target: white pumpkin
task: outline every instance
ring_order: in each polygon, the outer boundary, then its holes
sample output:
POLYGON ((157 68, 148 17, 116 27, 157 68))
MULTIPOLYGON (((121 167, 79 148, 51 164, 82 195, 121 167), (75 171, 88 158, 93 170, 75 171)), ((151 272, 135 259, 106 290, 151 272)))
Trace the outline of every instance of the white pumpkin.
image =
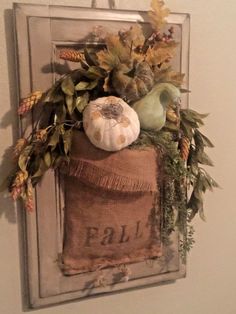
POLYGON ((125 102, 120 98, 112 96, 107 97, 102 97, 90 102, 83 112, 83 125, 86 134, 94 146, 107 151, 117 151, 129 145, 138 138, 140 131, 140 125, 137 113, 125 102))

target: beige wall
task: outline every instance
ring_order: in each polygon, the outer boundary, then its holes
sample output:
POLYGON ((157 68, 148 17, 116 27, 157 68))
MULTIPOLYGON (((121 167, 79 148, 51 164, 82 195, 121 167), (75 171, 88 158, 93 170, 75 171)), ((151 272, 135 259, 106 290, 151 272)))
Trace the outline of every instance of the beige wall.
MULTIPOLYGON (((37 310, 38 314, 87 314, 91 313, 104 314, 110 313, 115 314, 157 314, 236 314, 236 194, 234 185, 236 172, 236 142, 235 137, 236 125, 235 121, 236 113, 236 43, 235 39, 236 27, 236 0, 231 0, 166 0, 173 12, 189 12, 192 18, 191 39, 191 60, 190 83, 192 92, 190 102, 191 107, 203 112, 211 112, 205 130, 214 141, 216 148, 211 151, 211 155, 215 162, 216 166, 211 172, 218 180, 223 188, 207 196, 206 201, 207 224, 197 219, 195 224, 197 233, 196 238, 197 242, 189 257, 187 278, 170 285, 139 290, 80 302, 76 302, 47 309, 37 310)), ((1 195, 0 202, 0 314, 17 314, 22 313, 18 234, 17 219, 10 201, 1 195)), ((1 14, 0 27, 0 158, 2 158, 6 149, 11 145, 16 132, 16 119, 12 116, 15 111, 15 90, 11 16, 12 0, 1 0, 0 5, 1 14)), ((149 0, 118 0, 119 5, 124 8, 147 8, 149 0)), ((28 3, 89 4, 90 0, 58 1, 38 0, 23 0, 28 3)), ((0 168, 0 177, 6 174, 11 162, 7 160, 0 168)))

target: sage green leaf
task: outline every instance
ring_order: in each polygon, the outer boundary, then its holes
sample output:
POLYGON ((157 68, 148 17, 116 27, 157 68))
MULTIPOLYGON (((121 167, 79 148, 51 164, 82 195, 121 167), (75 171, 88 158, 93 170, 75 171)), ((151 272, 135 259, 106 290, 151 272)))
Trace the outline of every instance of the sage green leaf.
POLYGON ((72 114, 75 108, 74 104, 74 100, 73 96, 66 95, 65 99, 66 101, 66 103, 68 110, 69 113, 72 114))
POLYGON ((201 219, 205 222, 206 222, 206 219, 203 207, 202 206, 199 210, 199 215, 201 219))
POLYGON ((195 186, 193 191, 194 195, 199 201, 203 201, 203 197, 202 195, 203 191, 200 181, 198 181, 195 186))
POLYGON ((204 146, 212 148, 214 147, 214 144, 208 139, 210 138, 208 138, 204 135, 198 130, 196 130, 196 132, 201 138, 204 146))
POLYGON ((210 114, 206 113, 208 114, 201 114, 193 110, 188 108, 189 109, 181 109, 181 113, 183 113, 184 114, 186 118, 190 119, 192 121, 199 121, 205 118, 210 114))
POLYGON ((199 150, 197 153, 197 159, 199 163, 210 166, 214 166, 213 162, 212 161, 208 155, 202 150, 199 150))
POLYGON ((201 114, 191 109, 186 109, 192 114, 190 115, 196 119, 196 120, 200 120, 205 118, 209 116, 209 113, 203 114, 201 114))
POLYGON ((193 162, 193 160, 189 166, 192 174, 192 175, 197 176, 199 172, 199 170, 197 162, 193 162))
POLYGON ((199 121, 197 121, 192 117, 190 116, 192 115, 188 115, 187 112, 180 112, 181 122, 182 122, 188 125, 192 128, 199 128, 199 121))
POLYGON ((200 176, 200 177, 202 184, 202 189, 204 193, 207 189, 208 190, 213 191, 213 187, 212 186, 207 179, 205 173, 201 173, 200 176))
POLYGON ((195 130, 194 135, 194 140, 196 148, 196 149, 200 150, 204 150, 204 145, 200 132, 197 131, 199 130, 195 130))
POLYGON ((184 133, 184 134, 187 138, 191 140, 193 135, 193 128, 187 123, 185 123, 182 119, 181 124, 181 128, 184 133))
POLYGON ((221 188, 219 184, 205 171, 204 174, 205 172, 205 177, 208 182, 209 185, 214 188, 221 188))
POLYGON ((98 82, 96 79, 95 81, 89 82, 82 81, 78 83, 75 87, 76 90, 78 91, 87 90, 91 90, 95 88, 97 86, 98 82))
POLYGON ((71 77, 69 76, 67 76, 62 82, 61 84, 61 88, 64 93, 65 94, 69 96, 73 96, 74 92, 75 89, 74 84, 71 77))
POLYGON ((203 209, 203 200, 198 199, 195 195, 193 190, 190 199, 188 203, 188 208, 191 209, 191 213, 189 219, 190 221, 194 218, 197 213, 203 209))
POLYGON ((89 98, 89 93, 87 92, 81 96, 77 97, 75 103, 77 110, 82 113, 86 106, 87 106, 89 98))

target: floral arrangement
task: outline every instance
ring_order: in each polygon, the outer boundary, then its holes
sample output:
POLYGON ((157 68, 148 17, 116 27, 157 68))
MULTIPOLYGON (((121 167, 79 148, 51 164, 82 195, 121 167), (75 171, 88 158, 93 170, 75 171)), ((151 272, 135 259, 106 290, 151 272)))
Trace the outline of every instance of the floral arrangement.
POLYGON ((36 119, 33 130, 27 137, 23 136, 17 141, 13 154, 17 160, 16 168, 9 182, 9 190, 14 200, 21 198, 28 212, 33 210, 33 189, 48 169, 56 169, 64 162, 69 162, 71 143, 74 129, 78 129, 85 133, 95 146, 108 151, 117 151, 125 147, 134 148, 153 145, 161 149, 165 156, 163 160, 165 173, 162 232, 163 241, 167 241, 170 234, 176 227, 184 235, 181 244, 183 255, 193 246, 193 229, 190 224, 197 212, 204 220, 203 203, 203 194, 207 191, 219 186, 201 165, 213 166, 212 162, 205 151, 205 147, 213 147, 211 141, 199 131, 207 114, 200 114, 190 109, 182 109, 180 105, 181 93, 189 92, 181 88, 185 74, 176 72, 170 65, 178 44, 174 39, 175 27, 170 27, 167 33, 163 31, 169 11, 161 0, 152 0, 149 14, 150 30, 144 32, 141 25, 137 24, 126 30, 121 30, 116 34, 111 34, 98 26, 91 35, 95 41, 101 43, 100 48, 86 48, 82 51, 71 49, 65 49, 60 52, 60 58, 77 63, 76 69, 64 75, 46 92, 36 91, 21 101, 17 114, 23 117, 33 110, 36 119))

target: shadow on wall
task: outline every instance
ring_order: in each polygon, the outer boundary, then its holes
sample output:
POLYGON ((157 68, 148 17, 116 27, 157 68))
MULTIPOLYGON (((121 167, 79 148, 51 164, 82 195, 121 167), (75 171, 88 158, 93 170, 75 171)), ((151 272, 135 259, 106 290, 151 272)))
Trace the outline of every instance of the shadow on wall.
MULTIPOLYGON (((15 143, 18 135, 18 121, 16 113, 17 111, 17 101, 16 66, 15 57, 14 36, 13 10, 9 9, 4 11, 5 31, 6 45, 7 53, 6 51, 7 59, 9 85, 10 105, 11 106, 10 110, 3 115, 0 121, 0 129, 12 128, 12 142, 15 143)), ((0 219, 4 216, 11 223, 16 223, 16 212, 14 203, 8 195, 6 187, 7 187, 7 180, 5 180, 9 177, 9 173, 14 167, 13 154, 13 149, 14 148, 10 147, 5 150, 0 167, 0 182, 1 186, 0 195, 0 219)))

